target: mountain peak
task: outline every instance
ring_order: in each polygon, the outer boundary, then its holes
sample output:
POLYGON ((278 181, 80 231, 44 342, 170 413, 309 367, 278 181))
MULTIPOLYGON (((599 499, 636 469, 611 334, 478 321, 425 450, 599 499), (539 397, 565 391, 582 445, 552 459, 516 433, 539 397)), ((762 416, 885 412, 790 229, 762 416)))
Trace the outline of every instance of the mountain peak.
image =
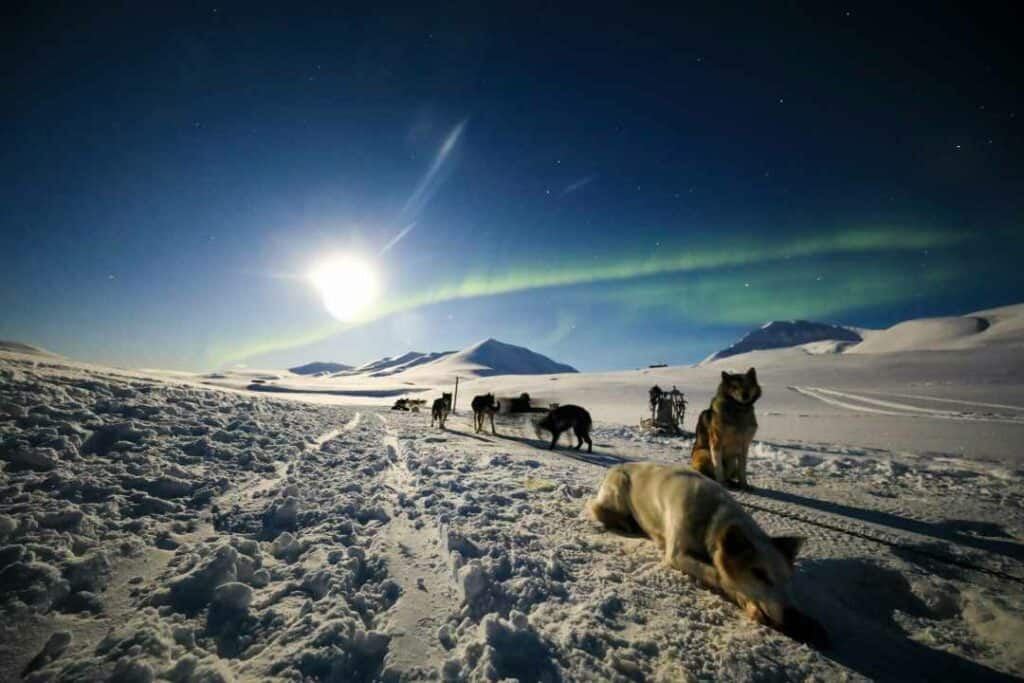
POLYGON ((524 347, 511 344, 492 338, 487 338, 451 356, 452 363, 462 363, 480 366, 476 373, 480 376, 507 374, 542 374, 573 373, 578 372, 574 367, 558 362, 524 347))
POLYGON ((704 362, 708 362, 752 351, 791 347, 818 341, 862 342, 862 335, 855 329, 838 325, 804 320, 777 320, 770 321, 750 332, 728 347, 709 356, 704 362))

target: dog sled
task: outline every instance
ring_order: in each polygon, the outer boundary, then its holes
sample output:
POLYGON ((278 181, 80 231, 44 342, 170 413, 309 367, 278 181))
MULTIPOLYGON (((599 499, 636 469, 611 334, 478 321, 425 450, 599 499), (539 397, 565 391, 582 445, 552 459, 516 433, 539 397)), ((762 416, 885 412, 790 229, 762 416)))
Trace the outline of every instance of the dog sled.
POLYGON ((679 436, 684 434, 683 424, 687 402, 683 393, 674 386, 668 391, 663 390, 656 384, 649 391, 649 405, 651 413, 650 417, 642 419, 640 425, 641 429, 649 430, 660 435, 679 436))

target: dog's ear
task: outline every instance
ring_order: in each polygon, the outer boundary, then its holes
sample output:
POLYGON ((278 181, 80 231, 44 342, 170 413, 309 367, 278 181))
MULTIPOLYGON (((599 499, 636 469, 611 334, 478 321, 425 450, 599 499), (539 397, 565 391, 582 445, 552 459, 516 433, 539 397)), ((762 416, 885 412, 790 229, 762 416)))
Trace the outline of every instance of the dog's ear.
POLYGON ((781 536, 771 538, 772 543, 776 547, 791 566, 795 563, 796 556, 806 539, 805 537, 797 536, 781 536))
POLYGON ((738 557, 750 552, 753 550, 753 546, 743 530, 738 524, 731 524, 725 530, 719 538, 719 544, 724 554, 728 557, 738 557))
POLYGON ((730 376, 728 372, 724 371, 722 371, 721 376, 722 381, 726 383, 730 381, 730 376))
POLYGON ((756 372, 755 368, 752 367, 748 369, 746 374, 748 379, 754 382, 758 381, 757 380, 756 372))

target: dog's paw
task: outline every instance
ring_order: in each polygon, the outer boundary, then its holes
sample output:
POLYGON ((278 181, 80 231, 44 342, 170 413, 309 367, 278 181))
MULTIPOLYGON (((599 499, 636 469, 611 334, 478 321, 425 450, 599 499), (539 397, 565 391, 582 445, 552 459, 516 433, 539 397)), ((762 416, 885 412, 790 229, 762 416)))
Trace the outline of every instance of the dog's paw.
POLYGON ((752 601, 748 601, 743 607, 745 615, 752 621, 762 625, 771 626, 770 621, 765 613, 760 609, 756 603, 752 601))

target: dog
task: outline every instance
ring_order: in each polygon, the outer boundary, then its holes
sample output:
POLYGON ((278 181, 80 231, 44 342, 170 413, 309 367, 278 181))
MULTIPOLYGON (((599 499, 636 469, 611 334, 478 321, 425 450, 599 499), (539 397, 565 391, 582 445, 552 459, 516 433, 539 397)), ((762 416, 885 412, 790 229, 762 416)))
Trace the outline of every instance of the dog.
POLYGON ((539 438, 541 430, 551 433, 552 437, 550 449, 553 451, 562 433, 571 428, 576 435, 578 442, 575 448, 579 451, 584 441, 588 444, 588 452, 592 453, 593 444, 589 434, 592 423, 591 415, 582 407, 570 404, 560 406, 551 410, 547 414, 536 426, 536 431, 539 438))
POLYGON ((607 473, 595 498, 587 501, 586 510, 593 519, 612 530, 635 533, 638 529, 655 541, 663 551, 665 564, 695 578, 707 586, 720 591, 741 607, 750 619, 777 629, 797 639, 823 647, 827 646, 827 634, 819 624, 795 608, 789 586, 796 556, 805 539, 794 536, 769 537, 720 484, 687 467, 645 463, 632 463, 615 466, 607 473))
POLYGON ((474 426, 476 434, 483 431, 485 416, 489 415, 492 432, 492 435, 496 435, 494 416, 499 407, 492 392, 487 394, 475 396, 472 400, 471 405, 474 415, 474 426))
POLYGON ((722 484, 734 481, 743 489, 749 488, 747 473, 748 450, 758 427, 754 411, 754 404, 762 394, 754 368, 750 368, 746 373, 736 374, 722 372, 721 382, 710 407, 699 415, 691 457, 691 463, 694 469, 722 484))
POLYGON ((445 429, 446 420, 451 409, 452 394, 446 392, 439 398, 435 399, 432 405, 431 418, 432 416, 431 426, 434 426, 435 422, 438 423, 441 429, 445 429))

